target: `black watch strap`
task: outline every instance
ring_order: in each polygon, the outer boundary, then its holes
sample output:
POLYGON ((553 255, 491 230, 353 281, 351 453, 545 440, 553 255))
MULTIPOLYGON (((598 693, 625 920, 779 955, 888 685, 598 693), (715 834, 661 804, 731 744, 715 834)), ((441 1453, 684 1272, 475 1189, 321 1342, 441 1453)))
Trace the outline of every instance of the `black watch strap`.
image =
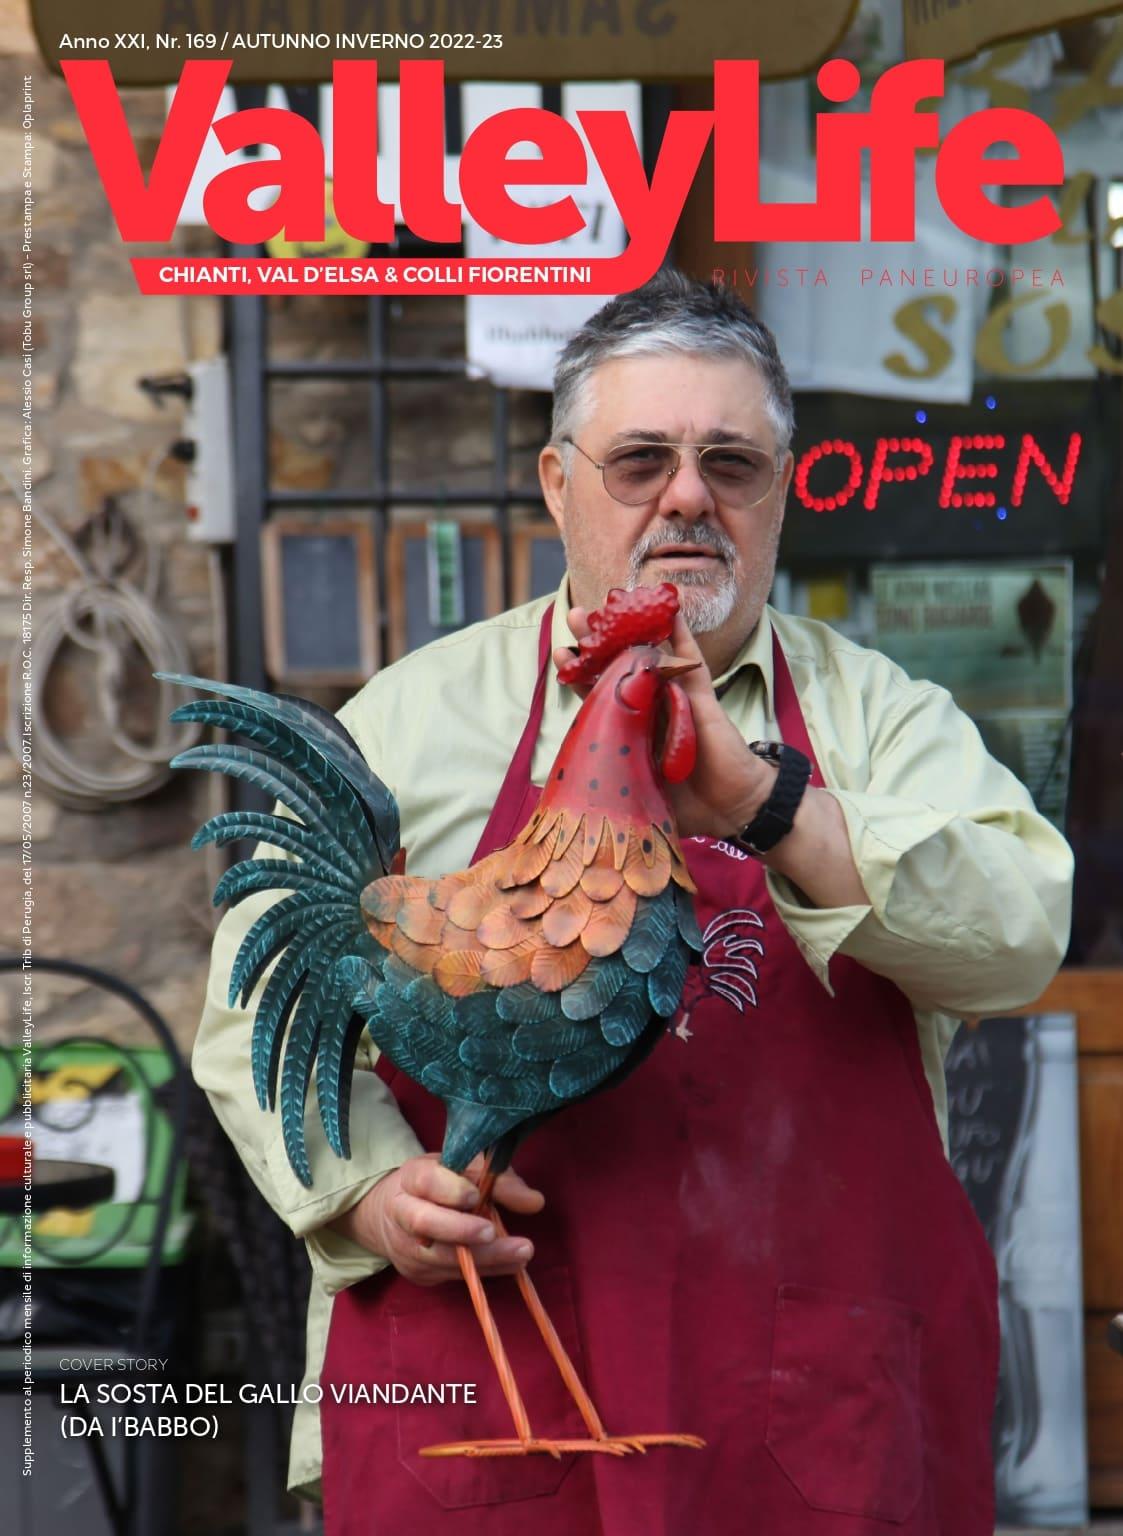
POLYGON ((796 748, 784 743, 756 741, 748 744, 751 752, 765 760, 778 764, 778 773, 770 795, 755 817, 730 840, 756 855, 767 853, 790 831, 811 775, 811 763, 807 756, 796 748))

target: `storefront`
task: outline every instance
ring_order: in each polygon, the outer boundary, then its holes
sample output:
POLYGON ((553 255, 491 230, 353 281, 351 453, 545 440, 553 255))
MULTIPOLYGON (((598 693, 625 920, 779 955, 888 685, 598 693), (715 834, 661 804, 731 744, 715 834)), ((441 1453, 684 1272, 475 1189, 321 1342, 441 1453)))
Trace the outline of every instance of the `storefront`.
MULTIPOLYGON (((1048 30, 1085 6, 1033 4, 1011 38, 1004 7, 870 4, 814 7, 822 36, 775 14, 757 36, 736 33, 738 7, 716 7, 676 63, 625 25, 600 44, 587 6, 535 84, 518 84, 532 55, 513 46, 487 86, 467 80, 465 60, 448 53, 443 155, 449 178, 472 125, 505 106, 541 106, 572 121, 591 106, 625 113, 650 175, 671 111, 705 108, 713 62, 734 35, 738 54, 773 52, 762 106, 765 198, 801 201, 812 185, 815 99, 810 65, 845 40, 866 88, 902 51, 959 60, 940 107, 941 131, 987 105, 1029 109, 1054 126, 1066 151, 1060 230, 1030 247, 985 247, 951 232, 936 210, 931 159, 917 159, 918 239, 889 247, 715 244, 712 172, 702 167, 669 256, 688 272, 733 286, 775 330, 796 389, 795 467, 772 601, 778 609, 821 620, 947 689, 1076 850, 1076 907, 1067 964, 1042 999, 1027 999, 1023 1022, 993 1019, 961 1032, 951 1050, 951 1158, 986 1225, 999 1262, 1006 1344, 995 1442, 1002 1516, 1013 1524, 1075 1524, 1083 1512, 1123 1509, 1123 1362, 1108 1346, 1108 1321, 1123 1309, 1123 1132, 1123 92, 1123 18, 1048 30)), ((113 518, 120 513, 170 557, 169 606, 188 629, 195 670, 340 706, 370 675, 432 639, 557 588, 565 558, 536 481, 537 454, 550 433, 549 381, 557 349, 600 300, 439 295, 139 298, 85 159, 77 166, 72 108, 60 86, 43 107, 44 316, 35 322, 46 438, 43 502, 63 522, 70 504, 83 508, 79 542, 136 578, 136 551, 113 518)), ((187 843, 201 805, 176 788, 89 824, 63 790, 42 819, 46 933, 156 992, 186 1054, 192 1040, 210 936, 208 898, 187 843)), ((247 54, 228 106, 288 105, 319 130, 331 117, 322 59, 274 71, 261 51, 247 54)), ((618 255, 627 234, 603 182, 591 181, 571 259, 618 255)), ((161 88, 129 99, 130 123, 155 144, 169 111, 160 62, 137 51, 130 79, 161 88)), ((175 238, 176 256, 260 256, 221 248, 203 221, 201 176, 190 187, 175 238)), ((430 261, 501 254, 485 231, 470 225, 459 245, 428 246, 401 230, 391 254, 430 261)), ((80 739, 89 688, 59 675, 50 718, 80 739)), ((390 72, 379 86, 379 175, 399 151, 390 72)), ((39 591, 52 603, 74 575, 47 540, 39 591)), ((313 255, 366 254, 336 223, 313 255)), ((300 1332, 289 1293, 276 1304, 273 1333, 300 1332)), ((69 1024, 70 996, 48 999, 69 1024)))

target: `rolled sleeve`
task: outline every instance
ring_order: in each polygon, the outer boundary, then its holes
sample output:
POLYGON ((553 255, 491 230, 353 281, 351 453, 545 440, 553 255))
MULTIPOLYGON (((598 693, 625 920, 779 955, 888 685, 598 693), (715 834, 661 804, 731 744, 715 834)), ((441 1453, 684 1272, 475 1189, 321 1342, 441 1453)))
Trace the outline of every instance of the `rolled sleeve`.
POLYGON ((424 1150, 399 1111, 389 1088, 370 1070, 356 1070, 352 1081, 350 1113, 351 1158, 339 1160, 326 1141, 314 1094, 310 1094, 305 1123, 306 1144, 313 1173, 313 1187, 307 1190, 294 1175, 280 1137, 272 1137, 267 1155, 271 1176, 283 1207, 283 1218, 294 1234, 305 1238, 309 1258, 316 1276, 330 1295, 386 1267, 389 1262, 330 1229, 326 1224, 356 1204, 381 1178, 424 1150))
POLYGON ((841 807, 856 868, 869 899, 869 905, 816 910, 781 876, 768 877, 777 910, 808 962, 828 988, 830 959, 838 952, 895 981, 917 1009, 960 1015, 992 1012, 1021 1005, 1037 997, 1058 969, 1067 945, 1071 910, 1072 854, 1063 837, 1035 809, 1029 794, 1011 773, 989 756, 973 723, 941 688, 914 684, 871 742, 868 789, 830 789, 841 807))
MULTIPOLYGON (((279 1114, 259 1107, 253 1086, 251 1051, 253 1019, 271 968, 258 984, 245 1009, 228 1006, 226 997, 233 960, 249 927, 278 897, 272 892, 248 899, 226 914, 215 935, 206 1001, 192 1056, 192 1071, 261 1194, 296 1235, 311 1239, 309 1250, 314 1265, 326 1269, 343 1256, 341 1242, 313 1236, 319 1228, 353 1206, 379 1178, 422 1150, 387 1087, 370 1069, 355 1071, 350 1108, 351 1158, 339 1159, 326 1141, 314 1091, 309 1094, 305 1120, 306 1143, 313 1180, 307 1189, 292 1171, 284 1145, 279 1114)), ((382 1263, 372 1255, 364 1273, 372 1273, 382 1263)), ((278 852, 259 848, 258 855, 278 852)), ((360 1055, 359 1066, 370 1066, 360 1055)))

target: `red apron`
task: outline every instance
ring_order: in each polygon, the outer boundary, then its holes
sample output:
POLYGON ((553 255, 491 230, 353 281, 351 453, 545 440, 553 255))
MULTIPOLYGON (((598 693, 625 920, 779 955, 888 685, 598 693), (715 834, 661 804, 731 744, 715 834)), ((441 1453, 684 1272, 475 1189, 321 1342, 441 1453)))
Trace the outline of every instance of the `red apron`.
MULTIPOLYGON (((325 1536, 527 1536, 993 1536, 994 1520, 990 1427, 999 1355, 994 1265, 982 1231, 942 1149, 911 1007, 895 986, 841 955, 831 961, 832 999, 803 960, 769 902, 762 866, 726 843, 698 837, 684 843, 707 948, 686 982, 688 1014, 622 1086, 564 1110, 519 1149, 517 1169, 547 1196, 543 1214, 510 1223, 536 1243, 531 1275, 610 1433, 685 1432, 705 1437, 706 1450, 656 1449, 645 1456, 421 1460, 417 1448, 437 1442, 511 1435, 511 1423, 465 1289, 455 1283, 424 1290, 388 1272, 335 1297, 322 1381, 325 1536), (336 1402, 354 1389, 398 1383, 445 1393, 446 1405, 336 1402), (451 1403, 458 1383, 475 1383, 476 1404, 451 1403)), ((535 1433, 583 1436, 583 1426, 509 1277, 486 1285, 535 1433)), ((529 767, 542 716, 549 656, 549 612, 542 626, 539 679, 529 719, 475 858, 504 844, 530 815, 537 798, 529 767)), ((444 1106, 388 1065, 386 1078, 424 1146, 441 1147, 444 1106)), ((785 657, 774 643, 776 712, 782 738, 814 758, 785 657)))

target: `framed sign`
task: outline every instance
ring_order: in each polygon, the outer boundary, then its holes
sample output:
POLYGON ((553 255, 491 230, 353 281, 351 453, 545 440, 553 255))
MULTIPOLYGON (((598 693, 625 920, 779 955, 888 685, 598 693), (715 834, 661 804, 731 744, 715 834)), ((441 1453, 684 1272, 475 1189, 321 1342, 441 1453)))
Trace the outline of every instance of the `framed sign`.
POLYGON ((366 682, 380 663, 379 624, 375 549, 369 522, 359 517, 322 518, 287 515, 271 519, 262 530, 263 606, 267 671, 277 682, 358 686, 366 682))
POLYGON ((994 558, 1069 554, 1102 549, 1104 518, 1117 468, 1119 432, 1114 393, 1071 381, 1061 388, 1006 385, 978 394, 969 405, 928 405, 836 395, 800 394, 796 400, 797 432, 792 447, 795 464, 781 546, 781 562, 994 558))
POLYGON ((517 606, 556 591, 566 567, 564 548, 556 525, 551 521, 521 524, 513 528, 511 534, 512 604, 517 606))
POLYGON ((388 532, 386 545, 388 642, 391 662, 445 634, 498 614, 503 609, 503 576, 502 543, 497 526, 489 521, 421 520, 395 523, 388 532), (448 530, 455 530, 455 539, 445 536, 448 530))

